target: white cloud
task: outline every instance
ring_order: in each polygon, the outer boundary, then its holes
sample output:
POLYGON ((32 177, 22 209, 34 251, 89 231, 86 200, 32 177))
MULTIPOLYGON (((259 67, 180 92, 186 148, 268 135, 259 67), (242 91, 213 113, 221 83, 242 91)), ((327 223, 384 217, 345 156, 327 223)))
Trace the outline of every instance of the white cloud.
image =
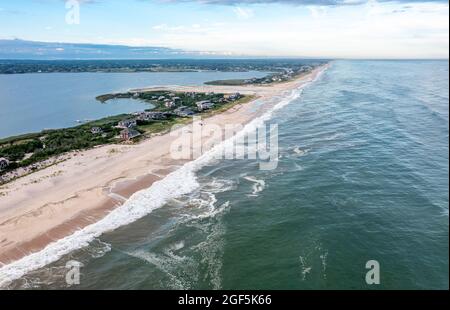
POLYGON ((261 7, 254 7, 256 14, 251 13, 254 18, 240 18, 231 22, 227 20, 201 21, 203 23, 182 25, 170 24, 161 24, 151 27, 148 37, 118 40, 109 43, 117 43, 135 45, 156 45, 197 51, 201 50, 219 53, 227 52, 239 55, 286 56, 298 57, 311 56, 332 58, 448 58, 449 44, 449 17, 448 4, 432 3, 412 3, 407 5, 399 3, 381 4, 373 1, 367 4, 356 6, 301 8, 289 15, 273 15, 269 18, 265 18, 261 7))
POLYGON ((233 8, 234 13, 236 14, 238 18, 243 19, 248 19, 254 16, 254 13, 252 9, 240 7, 241 6, 236 6, 238 7, 233 8))

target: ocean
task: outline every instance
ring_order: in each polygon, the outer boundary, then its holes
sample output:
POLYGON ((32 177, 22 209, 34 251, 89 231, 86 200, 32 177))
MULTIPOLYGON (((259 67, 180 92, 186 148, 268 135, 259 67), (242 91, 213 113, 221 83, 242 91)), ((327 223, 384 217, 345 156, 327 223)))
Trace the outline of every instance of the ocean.
POLYGON ((279 157, 277 169, 261 171, 257 160, 211 160, 212 154, 207 154, 171 175, 161 183, 134 196, 122 207, 111 213, 108 219, 38 256, 31 257, 21 265, 12 266, 7 270, 11 275, 34 269, 12 283, 7 288, 38 289, 369 289, 448 289, 449 200, 449 149, 449 100, 448 61, 334 61, 316 81, 279 99, 279 104, 263 118, 269 124, 277 124, 279 135, 279 157), (74 260, 81 263, 80 284, 70 286, 65 282, 66 264, 74 260), (368 285, 365 279, 367 271, 366 263, 373 260, 379 263, 380 285, 368 285), (74 250, 65 255, 66 246, 73 246, 74 250))

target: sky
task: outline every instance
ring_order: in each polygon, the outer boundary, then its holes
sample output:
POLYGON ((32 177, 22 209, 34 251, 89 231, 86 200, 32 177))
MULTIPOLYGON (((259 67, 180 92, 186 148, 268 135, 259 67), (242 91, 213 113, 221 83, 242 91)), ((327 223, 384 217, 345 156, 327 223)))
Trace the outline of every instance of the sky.
POLYGON ((449 58, 449 6, 447 0, 400 0, 396 1, 372 0, 202 0, 79 0, 79 22, 73 18, 77 8, 72 5, 76 0, 67 1, 61 0, 0 0, 0 39, 19 39, 52 42, 119 44, 135 46, 157 46, 183 49, 193 51, 217 52, 225 55, 338 58, 449 58))

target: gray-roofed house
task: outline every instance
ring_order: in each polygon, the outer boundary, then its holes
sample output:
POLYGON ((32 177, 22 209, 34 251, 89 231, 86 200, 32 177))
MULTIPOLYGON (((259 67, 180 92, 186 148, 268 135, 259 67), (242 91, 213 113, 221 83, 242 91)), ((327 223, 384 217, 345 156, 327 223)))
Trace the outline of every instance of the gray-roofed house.
POLYGON ((91 131, 92 134, 99 134, 103 132, 103 130, 99 127, 92 127, 90 131, 91 131))
POLYGON ((137 126, 136 119, 128 119, 126 120, 120 121, 117 126, 119 128, 129 128, 137 126))
POLYGON ((123 140, 128 141, 141 135, 141 133, 136 130, 130 128, 126 128, 120 132, 120 135, 123 140))
POLYGON ((167 119, 167 114, 163 112, 155 112, 149 111, 151 112, 143 112, 139 113, 138 118, 138 120, 144 121, 157 120, 162 120, 167 119))
POLYGON ((182 106, 174 110, 174 113, 179 116, 182 117, 186 117, 191 116, 195 114, 190 108, 185 106, 182 106))
POLYGON ((241 94, 237 92, 238 93, 231 94, 226 97, 231 100, 236 100, 241 98, 241 94))

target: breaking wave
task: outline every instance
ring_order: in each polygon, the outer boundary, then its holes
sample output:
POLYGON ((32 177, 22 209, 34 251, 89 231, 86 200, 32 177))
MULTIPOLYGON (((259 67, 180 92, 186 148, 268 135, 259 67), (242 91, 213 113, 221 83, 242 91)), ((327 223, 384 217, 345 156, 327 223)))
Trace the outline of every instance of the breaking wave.
POLYGON ((264 190, 265 186, 265 181, 263 180, 257 179, 253 177, 249 176, 245 176, 244 179, 253 183, 252 190, 252 192, 249 196, 255 197, 259 195, 257 194, 261 192, 264 190))

